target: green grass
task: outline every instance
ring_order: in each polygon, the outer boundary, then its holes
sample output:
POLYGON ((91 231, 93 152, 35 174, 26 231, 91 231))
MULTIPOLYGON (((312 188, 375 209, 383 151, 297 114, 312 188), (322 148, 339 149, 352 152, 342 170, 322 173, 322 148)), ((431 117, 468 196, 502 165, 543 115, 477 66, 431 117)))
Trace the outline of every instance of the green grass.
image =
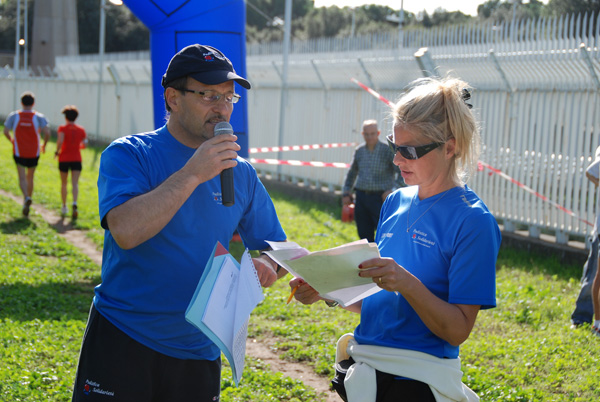
MULTIPOLYGON (((465 381, 485 401, 590 401, 600 399, 600 341, 586 327, 576 330, 569 330, 569 319, 579 287, 580 265, 561 265, 556 258, 502 248, 498 262, 498 308, 481 311, 471 337, 460 347, 465 381)), ((94 287, 100 280, 100 269, 76 248, 66 242, 35 212, 27 219, 21 218, 21 205, 0 196, 0 362, 0 401, 69 401, 79 348, 94 287)), ((285 360, 307 363, 319 374, 331 377, 335 342, 341 334, 352 331, 358 322, 358 315, 339 309, 328 309, 322 302, 308 307, 295 302, 286 304, 289 288, 285 279, 265 291, 266 300, 253 311, 249 335, 271 344, 280 351, 285 360)), ((289 238, 311 250, 325 249, 356 240, 355 225, 340 223, 340 206, 322 205, 272 193, 283 226, 289 238)), ((261 361, 248 357, 241 385, 234 388, 228 364, 224 360, 222 401, 323 401, 321 397, 298 381, 273 372, 261 361)), ((101 247, 102 232, 98 223, 96 185, 99 149, 84 149, 84 169, 81 182, 80 215, 77 225, 101 247)), ((36 175, 35 201, 58 213, 60 206, 60 182, 51 144, 48 154, 42 156, 36 175)), ((16 173, 8 141, 0 141, 0 188, 19 194, 16 173)), ((239 243, 232 243, 231 252, 238 257, 242 251, 239 243)))
POLYGON ((21 207, 11 200, 0 196, 0 257, 2 264, 0 271, 0 370, 0 400, 13 401, 67 401, 69 397, 76 368, 75 363, 91 300, 92 286, 100 280, 98 267, 84 255, 57 235, 38 215, 33 213, 30 220, 21 218, 21 207))
MULTIPOLYGON (((79 188, 78 207, 79 217, 75 226, 79 229, 84 230, 87 236, 91 239, 101 248, 103 241, 103 231, 99 224, 97 190, 97 183, 98 171, 101 149, 89 147, 82 150, 82 170, 79 182, 79 188)), ((47 144, 47 153, 41 155, 35 174, 33 199, 34 203, 42 203, 48 209, 59 215, 62 204, 60 192, 60 177, 58 169, 58 161, 53 156, 56 149, 55 138, 47 144)), ((11 145, 4 136, 0 140, 0 158, 2 162, 0 169, 0 187, 17 195, 22 196, 19 186, 15 164, 13 160, 11 145)), ((67 203, 69 207, 72 202, 70 180, 69 176, 67 203)))

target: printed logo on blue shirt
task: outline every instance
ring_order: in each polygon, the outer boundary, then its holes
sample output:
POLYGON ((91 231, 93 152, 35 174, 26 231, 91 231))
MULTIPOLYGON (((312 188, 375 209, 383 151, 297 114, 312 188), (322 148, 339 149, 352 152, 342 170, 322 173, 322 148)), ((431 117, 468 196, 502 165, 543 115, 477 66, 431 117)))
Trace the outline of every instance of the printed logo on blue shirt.
POLYGON ((213 192, 212 195, 213 195, 213 199, 217 204, 222 205, 222 194, 219 192, 213 192))
POLYGON ((429 248, 433 246, 435 246, 435 242, 431 240, 427 239, 428 234, 424 232, 420 231, 416 229, 413 229, 411 236, 413 243, 429 248))

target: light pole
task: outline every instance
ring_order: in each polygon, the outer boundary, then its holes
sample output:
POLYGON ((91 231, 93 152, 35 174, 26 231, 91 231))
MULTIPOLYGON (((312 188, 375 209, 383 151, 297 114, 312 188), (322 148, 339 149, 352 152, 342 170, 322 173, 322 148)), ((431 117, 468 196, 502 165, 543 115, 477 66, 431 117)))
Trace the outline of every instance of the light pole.
POLYGON ((404 14, 404 10, 403 5, 404 1, 402 0, 401 3, 401 8, 399 14, 399 49, 403 48, 403 34, 404 14))
MULTIPOLYGON (((281 91, 280 112, 279 125, 278 146, 281 147, 283 143, 283 139, 285 120, 285 110, 287 102, 288 90, 288 65, 291 35, 291 22, 292 0, 285 0, 284 25, 283 57, 282 87, 281 91)), ((281 175, 281 165, 278 165, 277 171, 279 180, 282 180, 281 175)), ((278 153, 278 159, 282 160, 282 154, 280 150, 278 153)))
POLYGON ((24 69, 27 70, 28 62, 28 54, 27 50, 28 44, 28 0, 24 0, 24 18, 23 22, 24 28, 23 37, 21 37, 21 0, 17 0, 16 21, 15 46, 15 52, 14 65, 15 75, 20 69, 20 57, 21 47, 23 47, 24 69))
POLYGON ((402 0, 401 3, 401 7, 397 17, 395 14, 389 15, 386 18, 387 21, 394 22, 398 22, 398 49, 402 49, 403 47, 403 36, 404 14, 404 8, 403 6, 404 0, 402 0))
POLYGON ((20 38, 21 24, 20 26, 21 20, 21 12, 20 8, 21 4, 21 0, 17 0, 16 21, 15 44, 15 52, 14 65, 15 77, 16 77, 20 64, 20 38))
POLYGON ((353 7, 351 8, 352 12, 352 19, 351 32, 350 37, 353 38, 354 38, 355 34, 356 20, 355 16, 356 12, 356 7, 353 7))
POLYGON ((16 19, 15 45, 15 52, 13 70, 13 95, 14 93, 13 102, 13 111, 17 108, 18 103, 17 98, 17 77, 19 69, 20 61, 20 29, 21 31, 20 22, 20 18, 21 14, 20 7, 21 0, 17 0, 16 19))
POLYGON ((26 77, 28 75, 27 70, 28 72, 28 0, 24 0, 24 26, 23 43, 22 43, 24 47, 23 48, 24 54, 23 52, 24 60, 23 66, 24 68, 26 77))
MULTIPOLYGON (((97 106, 96 138, 98 138, 100 134, 101 110, 101 97, 103 78, 103 68, 105 48, 106 13, 106 6, 107 8, 106 0, 100 0, 100 15, 99 38, 99 74, 98 83, 97 106)), ((114 5, 121 5, 124 3, 120 0, 108 0, 114 5)))

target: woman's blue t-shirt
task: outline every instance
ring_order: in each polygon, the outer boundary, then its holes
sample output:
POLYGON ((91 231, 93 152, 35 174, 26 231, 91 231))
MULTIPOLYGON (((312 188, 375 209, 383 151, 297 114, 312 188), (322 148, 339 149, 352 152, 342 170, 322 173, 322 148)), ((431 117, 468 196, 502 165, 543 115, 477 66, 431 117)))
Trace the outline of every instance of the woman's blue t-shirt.
MULTIPOLYGON (((397 190, 387 198, 382 208, 376 239, 382 257, 390 257, 415 276, 432 292, 441 299, 453 304, 481 305, 483 309, 495 306, 495 266, 501 240, 501 235, 495 219, 477 195, 466 186, 450 189, 446 195, 442 193, 419 201, 416 185, 397 190)), ((458 358, 459 349, 433 334, 402 295, 383 290, 363 300, 360 323, 355 332, 355 338, 360 343, 420 351, 442 358, 458 358)))

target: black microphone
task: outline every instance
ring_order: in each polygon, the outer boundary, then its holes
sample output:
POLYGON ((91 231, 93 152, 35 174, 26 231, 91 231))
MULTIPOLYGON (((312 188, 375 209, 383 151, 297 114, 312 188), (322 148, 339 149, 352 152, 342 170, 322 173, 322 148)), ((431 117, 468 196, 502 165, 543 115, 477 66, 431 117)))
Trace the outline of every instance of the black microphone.
MULTIPOLYGON (((221 182, 222 204, 225 206, 230 206, 234 205, 234 175, 233 168, 227 168, 222 171, 220 175, 221 182)), ((215 125, 214 130, 214 134, 215 136, 223 134, 233 134, 233 130, 231 125, 227 122, 220 122, 215 125)))

